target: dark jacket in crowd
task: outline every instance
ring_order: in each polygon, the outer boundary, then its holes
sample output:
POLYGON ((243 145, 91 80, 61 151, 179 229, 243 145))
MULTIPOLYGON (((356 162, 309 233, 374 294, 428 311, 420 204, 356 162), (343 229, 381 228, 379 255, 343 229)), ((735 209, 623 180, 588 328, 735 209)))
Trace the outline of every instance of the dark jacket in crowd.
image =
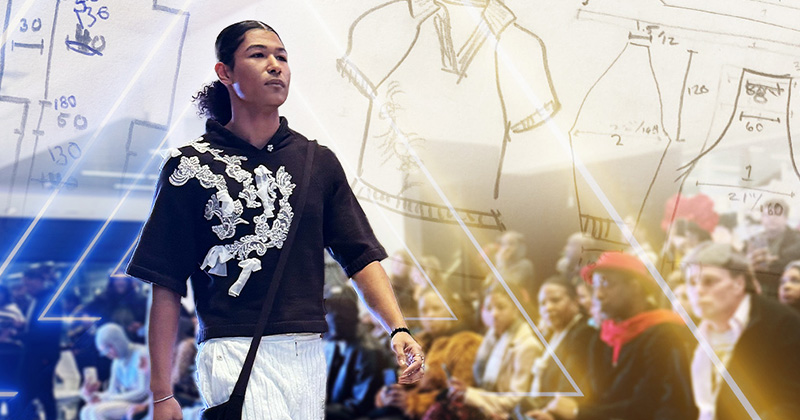
MULTIPOLYGON (((776 299, 781 276, 786 266, 792 261, 800 259, 800 231, 786 227, 783 233, 778 237, 772 240, 763 239, 768 245, 770 252, 776 259, 768 263, 766 267, 754 269, 756 276, 761 286, 763 295, 770 298, 776 299)), ((747 252, 752 251, 754 239, 747 243, 747 252)))
MULTIPOLYGON (((588 377, 586 376, 588 359, 587 349, 598 333, 596 329, 590 326, 586 317, 582 316, 580 320, 568 331, 560 345, 554 350, 555 354, 580 389, 586 389, 589 385, 588 377)), ((541 375, 541 392, 575 392, 574 388, 563 373, 559 366, 550 358, 541 375)))
MULTIPOLYGON (((735 345, 728 367, 729 373, 762 420, 779 420, 799 418, 800 414, 800 316, 789 308, 771 300, 757 295, 752 295, 749 323, 735 345)), ((738 420, 751 418, 727 383, 723 383, 718 394, 716 408, 717 420, 738 420)))
POLYGON ((614 350, 596 336, 592 339, 588 373, 591 386, 583 392, 587 397, 579 399, 579 409, 578 420, 662 420, 697 419, 698 413, 693 396, 690 377, 690 347, 694 341, 686 326, 672 323, 662 323, 650 327, 622 347, 616 365, 612 362, 614 350))
POLYGON ((326 408, 326 419, 352 419, 366 414, 374 408, 375 396, 382 384, 382 369, 379 352, 365 345, 356 340, 345 342, 328 341, 325 346, 325 352, 328 369, 328 378, 326 408), (341 343, 345 343, 343 352, 335 347, 341 343))

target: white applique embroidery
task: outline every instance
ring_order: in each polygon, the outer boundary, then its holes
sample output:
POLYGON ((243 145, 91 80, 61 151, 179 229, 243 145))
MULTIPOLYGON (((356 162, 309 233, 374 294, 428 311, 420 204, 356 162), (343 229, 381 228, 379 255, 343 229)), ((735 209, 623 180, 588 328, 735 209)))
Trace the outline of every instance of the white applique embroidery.
POLYGON ((203 269, 209 268, 209 273, 224 277, 227 277, 227 267, 226 262, 233 258, 233 255, 222 245, 218 245, 211 248, 205 258, 200 268, 203 269))
MULTIPOLYGON (((225 175, 244 186, 235 200, 229 195, 224 175, 212 173, 207 165, 200 165, 199 157, 182 156, 178 166, 169 177, 170 183, 175 186, 184 186, 191 178, 196 178, 204 188, 217 190, 209 199, 205 207, 204 216, 209 221, 215 217, 220 220, 220 224, 212 227, 212 231, 222 240, 234 237, 237 225, 251 223, 241 217, 244 210, 242 199, 248 208, 263 207, 263 213, 253 218, 254 234, 243 236, 230 244, 216 245, 209 250, 200 269, 208 269, 209 273, 221 276, 227 276, 227 262, 234 258, 240 261, 239 265, 242 269, 238 278, 229 290, 229 295, 237 297, 252 273, 261 269, 261 264, 259 258, 251 258, 250 254, 254 252, 260 257, 264 255, 269 248, 281 249, 285 241, 294 215, 289 199, 296 185, 291 182, 292 176, 282 166, 274 173, 262 165, 255 169, 255 186, 253 174, 241 168, 241 162, 246 161, 246 157, 240 156, 222 155, 223 150, 211 148, 201 137, 189 144, 199 153, 212 155, 214 160, 225 163, 225 175), (278 212, 275 216, 275 202, 278 198, 278 212)), ((180 156, 180 151, 177 155, 170 153, 173 157, 180 156)))
POLYGON ((238 265, 242 268, 240 275, 237 280, 230 288, 228 292, 229 296, 238 297, 241 291, 248 279, 251 273, 255 271, 259 271, 261 269, 261 265, 260 261, 256 258, 251 258, 240 262, 238 265))

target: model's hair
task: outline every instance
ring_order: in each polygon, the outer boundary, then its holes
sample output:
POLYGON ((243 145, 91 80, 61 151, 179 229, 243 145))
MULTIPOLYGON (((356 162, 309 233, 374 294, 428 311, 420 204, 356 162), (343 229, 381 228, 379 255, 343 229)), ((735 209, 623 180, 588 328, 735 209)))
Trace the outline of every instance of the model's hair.
MULTIPOLYGON (((255 29, 259 29, 274 33, 280 40, 280 37, 274 29, 265 23, 254 20, 245 20, 228 26, 220 32, 215 41, 215 53, 218 61, 233 69, 235 65, 234 54, 243 41, 246 32, 255 29)), ((226 86, 218 80, 204 86, 192 97, 198 109, 198 114, 217 121, 221 124, 227 124, 231 118, 231 106, 230 97, 226 86)))

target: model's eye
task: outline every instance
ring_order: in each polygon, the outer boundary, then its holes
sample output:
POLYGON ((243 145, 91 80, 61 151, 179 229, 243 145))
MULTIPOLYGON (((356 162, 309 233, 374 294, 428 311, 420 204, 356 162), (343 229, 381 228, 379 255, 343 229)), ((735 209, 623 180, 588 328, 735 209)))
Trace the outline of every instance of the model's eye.
POLYGON ((275 57, 280 61, 287 62, 288 62, 288 57, 283 55, 279 55, 275 57))
POLYGON ((252 58, 261 58, 265 57, 264 54, 259 52, 260 53, 255 53, 250 56, 252 58))

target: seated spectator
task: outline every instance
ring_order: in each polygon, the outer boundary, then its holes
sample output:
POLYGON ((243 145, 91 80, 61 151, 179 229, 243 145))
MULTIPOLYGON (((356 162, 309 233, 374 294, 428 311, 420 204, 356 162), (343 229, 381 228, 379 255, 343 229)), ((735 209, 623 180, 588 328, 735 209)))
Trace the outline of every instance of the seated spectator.
MULTIPOLYGON (((509 285, 520 292, 516 295, 527 309, 535 306, 534 298, 538 292, 539 285, 535 281, 535 271, 533 263, 527 257, 527 248, 524 235, 514 231, 507 231, 499 238, 499 247, 495 256, 496 266, 500 274, 509 285)), ((494 283, 494 275, 490 274, 483 283, 486 288, 492 287, 494 283)))
POLYGON ((568 279, 579 278, 582 267, 595 261, 599 255, 598 249, 602 247, 597 240, 580 232, 576 232, 569 236, 559 259, 556 264, 556 270, 559 274, 568 279))
POLYGON ((413 285, 414 290, 413 295, 414 300, 418 302, 421 294, 433 285, 437 289, 445 296, 449 294, 449 289, 443 274, 441 264, 438 258, 428 255, 419 258, 420 267, 415 266, 411 268, 410 275, 413 285))
POLYGON ((530 390, 532 382, 532 369, 534 360, 542 354, 543 348, 539 340, 535 338, 529 325, 523 320, 522 313, 503 288, 497 284, 486 293, 483 303, 482 318, 489 329, 485 334, 478 352, 473 370, 476 386, 471 386, 461 378, 454 375, 450 382, 450 397, 455 402, 463 402, 466 406, 478 409, 485 417, 506 416, 521 400, 523 395, 530 390), (503 395, 503 393, 518 393, 518 396, 503 395))
POLYGON ((602 322, 600 334, 594 338, 587 350, 590 354, 587 373, 590 383, 583 391, 584 398, 557 397, 549 403, 545 409, 531 413, 531 417, 538 420, 606 419, 651 420, 697 419, 697 413, 689 380, 689 347, 693 341, 681 318, 673 311, 656 309, 654 303, 658 288, 645 266, 637 257, 619 252, 606 252, 599 257, 597 263, 586 267, 581 271, 585 280, 592 283, 595 289, 595 297, 606 320, 602 322))
POLYGON ((729 382, 714 366, 710 357, 700 345, 695 351, 692 366, 692 381, 695 397, 701 413, 700 419, 735 420, 753 418, 755 413, 764 420, 797 418, 800 408, 800 325, 800 316, 794 311, 779 303, 756 294, 755 280, 746 257, 725 244, 706 244, 686 257, 689 296, 693 306, 702 319, 700 331, 754 410, 748 410, 731 388, 729 382))
POLYGON ((780 302, 800 312, 800 261, 795 261, 788 264, 781 278, 778 296, 780 302))
POLYGON ((482 338, 479 334, 465 330, 469 325, 462 320, 468 318, 466 310, 457 302, 449 302, 452 313, 448 310, 439 294, 429 288, 420 295, 419 310, 423 331, 416 337, 426 354, 426 373, 422 380, 410 389, 398 384, 385 385, 376 398, 377 409, 369 418, 390 419, 420 419, 433 406, 437 399, 443 400, 447 393, 449 376, 460 378, 461 382, 467 385, 473 385, 472 367, 482 338), (457 319, 452 320, 454 313, 457 319))
POLYGON ((143 343, 145 338, 140 334, 140 330, 144 324, 147 304, 146 299, 137 289, 133 279, 123 274, 114 273, 110 276, 105 290, 93 298, 81 311, 91 316, 101 318, 101 323, 112 322, 122 327, 131 341, 143 343))
POLYGON ((55 420, 57 416, 56 403, 54 395, 54 374, 60 355, 60 342, 62 322, 42 321, 38 319, 48 306, 53 294, 49 267, 40 265, 35 268, 30 268, 24 272, 22 283, 27 296, 23 301, 27 302, 27 306, 21 309, 27 316, 21 337, 24 349, 21 365, 22 374, 19 394, 10 402, 10 417, 16 419, 28 419, 36 410, 33 400, 38 400, 42 407, 47 420, 55 420))
MULTIPOLYGON (((557 364, 549 352, 544 352, 534 362, 533 369, 534 379, 530 390, 532 394, 562 392, 575 392, 588 388, 588 378, 586 378, 588 355, 586 350, 596 334, 595 329, 589 326, 589 317, 584 307, 580 305, 576 288, 572 282, 560 276, 555 276, 546 280, 539 292, 539 306, 542 319, 546 328, 545 338, 561 364, 557 364), (561 367, 568 372, 576 386, 569 382, 561 367)), ((544 407, 551 398, 545 397, 523 399, 519 412, 544 407)))
POLYGON ((408 253, 404 250, 398 250, 391 256, 390 263, 389 278, 401 311, 406 318, 416 318, 418 313, 417 301, 414 297, 414 286, 411 279, 411 270, 414 265, 408 253))
POLYGON ((367 346, 357 335, 358 315, 357 295, 350 287, 335 289, 325 298, 326 317, 328 332, 326 336, 325 353, 328 367, 325 418, 329 420, 343 420, 352 419, 365 415, 374 408, 375 396, 382 383, 382 368, 381 359, 377 351, 367 346))
POLYGON ((695 313, 688 296, 688 287, 683 274, 680 270, 676 270, 669 275, 667 279, 668 285, 677 299, 676 304, 670 304, 677 313, 677 304, 679 304, 687 313, 696 325, 700 322, 700 320, 695 313))
POLYGON ((672 196, 665 204, 663 217, 661 223, 661 228, 667 233, 668 241, 665 251, 666 255, 663 262, 666 264, 665 271, 679 270, 681 261, 686 254, 701 243, 712 239, 712 235, 720 221, 720 217, 715 210, 714 201, 707 195, 700 193, 692 196, 677 194, 672 196))
POLYGON ((781 199, 767 201, 762 205, 761 218, 762 232, 749 239, 746 243, 746 252, 751 266, 755 271, 755 275, 762 292, 762 295, 769 298, 776 299, 781 275, 789 262, 800 259, 800 232, 787 225, 789 209, 788 204, 781 199))
POLYGON ((576 292, 578 296, 578 301, 583 309, 585 314, 591 314, 593 298, 592 300, 593 291, 590 285, 585 282, 581 280, 574 281, 570 279, 576 289, 576 292))
POLYGON ((12 299, 9 289, 5 285, 0 285, 0 317, 20 326, 24 324, 25 318, 21 310, 12 299))
POLYGON ((149 362, 147 349, 142 345, 130 342, 124 330, 120 326, 109 322, 98 329, 96 335, 96 345, 99 352, 112 360, 111 377, 106 392, 100 392, 100 382, 85 382, 82 391, 82 395, 87 404, 83 407, 80 413, 81 420, 100 420, 123 419, 131 408, 147 400, 149 383, 149 362))

